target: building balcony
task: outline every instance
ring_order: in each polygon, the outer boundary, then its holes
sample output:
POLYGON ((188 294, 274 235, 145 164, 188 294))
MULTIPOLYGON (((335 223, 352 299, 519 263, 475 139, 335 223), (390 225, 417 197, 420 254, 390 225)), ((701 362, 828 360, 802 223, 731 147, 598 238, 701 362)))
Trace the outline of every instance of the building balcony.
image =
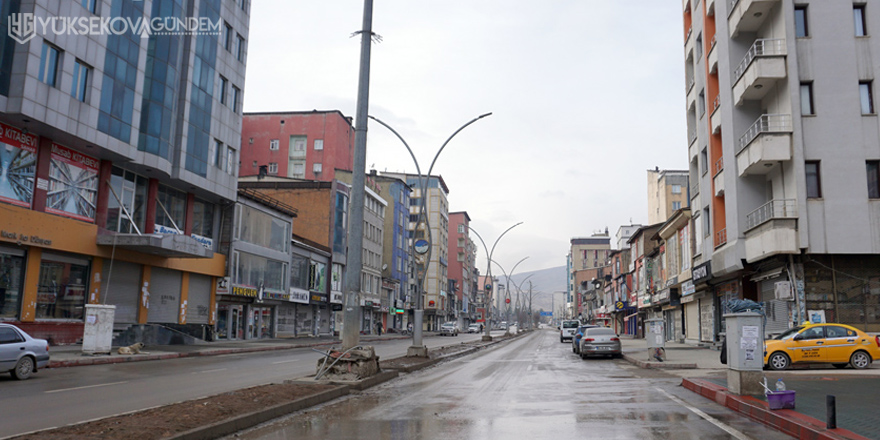
POLYGON ((684 50, 686 62, 696 64, 696 60, 694 58, 694 53, 695 39, 692 34, 692 27, 687 32, 685 37, 685 41, 684 50))
POLYGON ((693 200, 697 198, 700 192, 700 187, 699 183, 696 183, 690 186, 690 196, 691 200, 693 200))
POLYGON ((715 0, 706 0, 706 14, 709 16, 714 16, 715 14, 715 0))
POLYGON ((784 39, 760 39, 755 41, 737 68, 734 72, 734 81, 733 94, 736 105, 740 105, 746 100, 761 100, 767 93, 781 79, 786 78, 786 44, 784 39))
POLYGON ((738 172, 738 176, 755 175, 761 175, 769 173, 779 161, 790 161, 792 157, 792 124, 790 115, 766 114, 758 118, 755 122, 740 138, 737 145, 736 156, 738 172))
POLYGON ((746 218, 745 244, 746 260, 750 263, 755 262, 770 256, 780 254, 794 254, 799 252, 797 228, 797 204, 795 199, 777 199, 769 202, 748 214, 746 218))
POLYGON ((740 32, 755 32, 760 28, 768 17, 770 11, 775 5, 780 3, 780 0, 729 0, 729 11, 728 20, 729 34, 731 38, 737 37, 740 32))
POLYGON ((689 145, 693 145, 696 143, 697 139, 697 131, 695 127, 689 134, 688 141, 689 139, 689 145))
POLYGON ((686 97, 687 109, 688 111, 694 108, 696 104, 696 95, 697 93, 695 89, 695 79, 692 77, 688 79, 686 87, 687 92, 686 93, 686 97))
POLYGON ((720 160, 716 161, 713 167, 713 175, 714 195, 719 197, 724 195, 724 182, 723 163, 723 159, 718 159, 720 160))
POLYGON ((718 50, 716 50, 716 45, 717 41, 716 39, 717 33, 712 39, 710 43, 709 54, 708 52, 707 61, 708 59, 709 74, 716 74, 717 70, 718 60, 718 50))
POLYGON ((721 247, 727 243, 727 237, 726 228, 724 228, 715 233, 715 240, 714 242, 715 248, 721 247))
POLYGON ((720 93, 715 99, 713 103, 712 113, 710 118, 711 128, 713 134, 718 134, 721 130, 721 123, 720 98, 720 93))

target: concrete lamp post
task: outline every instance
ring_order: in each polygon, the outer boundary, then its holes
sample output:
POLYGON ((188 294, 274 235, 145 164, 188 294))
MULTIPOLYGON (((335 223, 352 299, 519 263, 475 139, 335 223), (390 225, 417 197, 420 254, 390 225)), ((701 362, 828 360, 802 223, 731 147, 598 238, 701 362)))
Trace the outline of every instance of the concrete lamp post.
POLYGON ((419 178, 421 204, 417 223, 415 227, 416 232, 424 223, 427 234, 428 249, 423 253, 416 249, 416 239, 411 240, 411 255, 417 254, 424 255, 424 262, 417 276, 416 308, 414 313, 413 344, 408 350, 407 356, 428 357, 427 347, 423 343, 423 324, 424 306, 422 297, 425 280, 430 265, 433 246, 431 230, 426 211, 428 181, 430 177, 437 159, 451 139, 466 127, 481 119, 491 115, 490 111, 471 120, 463 125, 447 138, 435 155, 426 175, 422 174, 421 169, 413 151, 401 135, 386 123, 373 116, 367 116, 391 131, 404 145, 413 159, 419 178))

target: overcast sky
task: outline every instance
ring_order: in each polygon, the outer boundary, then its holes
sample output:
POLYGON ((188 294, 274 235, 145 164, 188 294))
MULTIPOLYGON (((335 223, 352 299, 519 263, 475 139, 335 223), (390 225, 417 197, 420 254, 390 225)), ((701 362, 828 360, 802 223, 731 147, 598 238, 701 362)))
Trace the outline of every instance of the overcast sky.
MULTIPOLYGON (((506 228, 523 221, 499 241, 493 256, 508 272, 522 257, 530 257, 516 269, 517 273, 565 265, 570 239, 609 228, 612 238, 621 224, 647 223, 646 169, 687 169, 682 9, 681 1, 635 0, 375 0, 372 29, 383 38, 371 48, 370 114, 393 126, 414 150, 424 173, 443 142, 460 126, 482 113, 494 113, 460 132, 442 152, 432 173, 442 175, 448 186, 450 211, 466 211, 489 248, 506 228)), ((251 12, 244 111, 339 110, 347 116, 355 117, 361 39, 350 35, 362 27, 363 0, 254 0, 251 12)), ((380 124, 369 123, 366 167, 384 171, 415 172, 415 165, 402 143, 380 124)), ((487 255, 477 239, 479 268, 485 274, 487 255)))

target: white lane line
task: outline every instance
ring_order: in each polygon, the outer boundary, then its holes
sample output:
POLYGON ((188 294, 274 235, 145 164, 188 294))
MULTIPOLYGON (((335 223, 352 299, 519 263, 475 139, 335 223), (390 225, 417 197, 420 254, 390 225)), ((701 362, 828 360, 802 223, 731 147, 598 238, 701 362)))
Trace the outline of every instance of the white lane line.
POLYGON ((197 374, 210 373, 223 371, 228 370, 225 368, 220 368, 222 369, 205 370, 201 371, 193 372, 190 374, 197 374))
POLYGON ((710 416, 704 412, 688 404, 682 400, 670 394, 662 389, 655 387, 655 389, 665 395, 670 399, 694 413, 726 432, 735 438, 741 440, 753 440, 741 432, 726 424, 710 416))
POLYGON ((289 360, 272 362, 272 365, 282 364, 296 362, 303 361, 303 359, 292 359, 294 360, 289 360))
POLYGON ((101 384, 86 386, 77 387, 64 389, 45 391, 46 394, 62 392, 76 390, 92 388, 107 386, 128 383, 128 381, 121 381, 123 382, 118 382, 101 384))

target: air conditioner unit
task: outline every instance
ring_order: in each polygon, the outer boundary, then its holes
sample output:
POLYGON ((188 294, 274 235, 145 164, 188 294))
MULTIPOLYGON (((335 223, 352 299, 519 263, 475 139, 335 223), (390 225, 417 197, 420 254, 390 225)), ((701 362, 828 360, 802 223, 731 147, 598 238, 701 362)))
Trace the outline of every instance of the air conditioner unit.
POLYGON ((793 300, 794 298, 791 289, 791 283, 788 281, 775 282, 775 296, 777 300, 793 300))

